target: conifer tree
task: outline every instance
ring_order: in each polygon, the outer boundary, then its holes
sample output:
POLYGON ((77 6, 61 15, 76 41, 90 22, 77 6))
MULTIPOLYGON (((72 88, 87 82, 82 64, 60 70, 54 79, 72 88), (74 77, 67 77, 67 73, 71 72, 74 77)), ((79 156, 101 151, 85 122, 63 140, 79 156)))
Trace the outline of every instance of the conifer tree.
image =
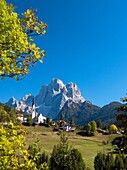
POLYGON ((71 117, 71 119, 70 124, 73 125, 75 124, 74 119, 74 117, 71 117))
POLYGON ((126 153, 127 151, 127 98, 125 97, 124 97, 121 99, 124 103, 125 101, 125 104, 118 108, 117 111, 120 112, 120 113, 116 115, 116 118, 119 123, 120 121, 120 126, 122 129, 124 133, 123 134, 123 139, 122 150, 123 148, 126 153))
POLYGON ((53 170, 84 170, 85 168, 85 164, 80 153, 77 149, 71 148, 68 143, 68 137, 64 134, 66 133, 62 133, 60 137, 60 142, 59 144, 54 146, 51 156, 50 161, 50 169, 53 170))
POLYGON ((97 131, 97 125, 95 121, 92 121, 91 124, 91 133, 92 135, 96 135, 97 131))
POLYGON ((120 170, 124 169, 124 166, 122 158, 119 153, 118 155, 117 153, 115 160, 115 170, 120 170))
POLYGON ((50 126, 50 121, 51 123, 49 116, 48 118, 47 116, 46 121, 47 126, 50 126))
POLYGON ((127 156, 123 155, 123 160, 124 168, 127 169, 127 156))
POLYGON ((85 127, 85 129, 87 133, 88 136, 91 135, 91 123, 88 123, 85 127))
POLYGON ((101 130, 102 126, 102 121, 99 119, 97 123, 97 128, 100 128, 101 130))
POLYGON ((95 170, 105 170, 106 156, 105 154, 99 153, 98 153, 95 158, 94 161, 94 166, 95 170))
POLYGON ((105 169, 108 170, 113 170, 115 165, 115 161, 113 155, 114 154, 109 154, 106 156, 105 169))
POLYGON ((32 126, 33 122, 32 117, 30 115, 27 119, 29 126, 32 126))
POLYGON ((95 158, 94 161, 94 166, 95 170, 126 170, 127 168, 127 155, 126 157, 123 153, 122 155, 120 154, 115 155, 115 159, 113 155, 114 154, 106 154, 98 153, 95 158))

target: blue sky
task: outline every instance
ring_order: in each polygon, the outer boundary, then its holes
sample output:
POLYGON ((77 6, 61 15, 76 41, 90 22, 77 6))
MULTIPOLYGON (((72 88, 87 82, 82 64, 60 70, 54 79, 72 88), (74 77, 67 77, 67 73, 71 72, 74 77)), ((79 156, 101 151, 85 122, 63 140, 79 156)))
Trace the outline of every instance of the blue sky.
POLYGON ((17 82, 12 79, 0 80, 0 102, 7 102, 12 95, 17 99, 22 98, 25 94, 30 93, 34 95, 37 95, 42 85, 50 83, 52 78, 60 78, 64 83, 73 82, 77 84, 84 98, 99 106, 102 106, 113 101, 120 101, 121 97, 126 95, 127 91, 127 78, 126 74, 127 62, 127 0, 118 1, 120 0, 46 0, 30 0, 24 1, 18 0, 7 0, 7 2, 14 4, 18 13, 22 13, 29 8, 38 9, 38 13, 39 19, 47 23, 48 25, 47 34, 42 37, 36 37, 35 41, 38 46, 46 51, 46 57, 44 60, 43 64, 38 63, 34 68, 31 68, 31 73, 22 80, 17 82))

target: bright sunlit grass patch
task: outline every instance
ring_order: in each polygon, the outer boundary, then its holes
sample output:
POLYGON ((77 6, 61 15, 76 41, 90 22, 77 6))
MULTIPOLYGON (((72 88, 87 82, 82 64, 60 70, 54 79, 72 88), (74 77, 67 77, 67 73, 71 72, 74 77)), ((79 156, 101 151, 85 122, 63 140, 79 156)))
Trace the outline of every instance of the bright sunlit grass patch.
MULTIPOLYGON (((91 170, 95 169, 94 168, 94 159, 95 157, 98 152, 106 153, 112 150, 112 146, 110 142, 114 139, 113 138, 117 136, 118 135, 106 135, 98 134, 95 136, 90 137, 77 135, 73 132, 74 133, 67 133, 69 138, 69 142, 70 146, 71 146, 78 149, 81 153, 83 157, 87 167, 91 170)), ((38 140, 39 142, 38 144, 42 151, 44 151, 50 155, 54 146, 54 145, 58 144, 60 140, 60 136, 59 132, 53 132, 53 130, 50 126, 49 128, 41 126, 36 126, 34 127, 26 127, 26 129, 28 133, 26 136, 26 143, 27 143, 26 147, 38 140)))

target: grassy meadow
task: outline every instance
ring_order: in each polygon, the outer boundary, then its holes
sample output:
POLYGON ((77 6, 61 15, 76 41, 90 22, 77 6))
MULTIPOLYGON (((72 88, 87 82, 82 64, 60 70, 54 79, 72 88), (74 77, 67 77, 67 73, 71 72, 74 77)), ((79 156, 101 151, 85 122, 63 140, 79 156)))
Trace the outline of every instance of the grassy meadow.
MULTIPOLYGON (((112 148, 111 141, 117 136, 115 135, 107 135, 97 134, 97 135, 92 137, 80 136, 75 133, 77 132, 67 132, 69 139, 69 145, 78 149, 81 153, 85 162, 87 167, 91 170, 95 169, 94 168, 94 159, 97 153, 99 152, 106 153, 111 151, 113 147, 112 148)), ((27 132, 26 139, 26 147, 38 140, 39 140, 39 146, 41 149, 41 151, 44 151, 50 155, 52 151, 54 145, 55 145, 60 142, 60 137, 59 132, 53 132, 52 128, 47 128, 42 126, 28 127, 25 126, 24 128, 25 128, 27 132)))

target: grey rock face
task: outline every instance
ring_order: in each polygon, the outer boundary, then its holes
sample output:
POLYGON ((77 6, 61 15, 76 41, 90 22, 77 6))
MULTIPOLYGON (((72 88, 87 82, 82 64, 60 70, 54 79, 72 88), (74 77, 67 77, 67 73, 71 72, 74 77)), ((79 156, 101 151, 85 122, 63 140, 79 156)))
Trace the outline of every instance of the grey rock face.
POLYGON ((18 105, 18 101, 13 97, 11 97, 9 101, 7 103, 8 105, 14 108, 16 108, 18 105))
POLYGON ((77 85, 71 82, 66 85, 59 79, 53 79, 49 85, 43 85, 38 95, 34 97, 32 94, 27 95, 18 101, 12 101, 11 103, 11 98, 7 104, 9 105, 12 105, 17 109, 21 111, 26 111, 27 113, 31 113, 31 110, 33 101, 35 101, 36 110, 38 113, 42 113, 45 117, 49 117, 52 119, 56 118, 58 114, 63 107, 67 100, 68 101, 70 98, 73 102, 77 103, 81 103, 85 101, 85 100, 81 95, 80 91, 77 86, 77 85), (12 104, 13 102, 14 104, 14 105, 12 104))
POLYGON ((30 94, 25 95, 22 99, 18 100, 20 101, 16 100, 13 96, 6 104, 14 108, 15 109, 19 110, 20 111, 25 112, 29 114, 33 113, 32 112, 32 105, 34 100, 34 96, 30 94))

